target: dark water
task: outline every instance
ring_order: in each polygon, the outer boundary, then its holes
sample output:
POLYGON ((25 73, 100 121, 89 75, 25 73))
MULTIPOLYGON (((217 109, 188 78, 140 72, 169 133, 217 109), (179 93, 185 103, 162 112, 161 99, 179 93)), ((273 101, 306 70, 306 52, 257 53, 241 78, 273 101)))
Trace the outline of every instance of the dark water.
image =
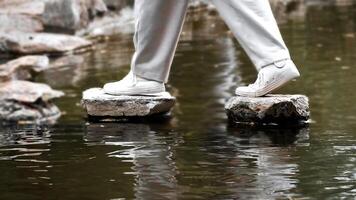
POLYGON ((309 8, 305 18, 282 24, 281 29, 295 61, 299 66, 303 77, 283 88, 281 93, 301 93, 310 96, 313 123, 307 128, 239 127, 228 125, 224 110, 224 101, 233 95, 233 91, 237 85, 252 82, 257 74, 248 59, 220 21, 213 17, 198 16, 187 23, 174 61, 169 91, 179 99, 170 119, 141 123, 86 123, 80 105, 81 91, 90 87, 101 86, 106 82, 120 79, 128 72, 130 59, 133 49, 130 35, 118 37, 97 46, 96 51, 86 53, 75 59, 83 62, 51 70, 38 77, 38 81, 45 82, 57 89, 65 91, 67 95, 56 102, 64 113, 57 124, 51 127, 27 126, 5 126, 1 128, 0 143, 0 199, 210 199, 356 199, 356 97, 355 93, 356 79, 356 8, 351 6, 341 8, 331 7, 309 8))

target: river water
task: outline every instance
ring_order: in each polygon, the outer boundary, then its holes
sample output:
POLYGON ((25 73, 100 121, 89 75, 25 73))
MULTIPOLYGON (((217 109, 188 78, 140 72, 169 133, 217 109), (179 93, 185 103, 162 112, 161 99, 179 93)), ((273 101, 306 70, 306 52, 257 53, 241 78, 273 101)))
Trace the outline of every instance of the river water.
POLYGON ((356 79, 356 10, 355 6, 343 7, 310 7, 304 19, 292 20, 279 26, 303 77, 281 89, 280 93, 301 93, 310 97, 312 121, 309 127, 301 128, 253 127, 240 127, 228 124, 224 111, 224 103, 232 95, 236 86, 254 81, 256 73, 251 63, 221 21, 213 16, 198 15, 188 19, 175 58, 168 89, 178 99, 171 118, 152 121, 129 123, 88 123, 80 105, 81 92, 85 89, 102 85, 106 82, 120 79, 128 72, 130 60, 133 50, 131 35, 122 35, 97 45, 96 50, 70 58, 74 63, 47 71, 35 79, 40 82, 45 82, 65 92, 66 96, 55 102, 64 113, 54 126, 19 125, 2 126, 0 137, 0 199, 203 199, 356 199, 356 97, 355 93, 356 79))

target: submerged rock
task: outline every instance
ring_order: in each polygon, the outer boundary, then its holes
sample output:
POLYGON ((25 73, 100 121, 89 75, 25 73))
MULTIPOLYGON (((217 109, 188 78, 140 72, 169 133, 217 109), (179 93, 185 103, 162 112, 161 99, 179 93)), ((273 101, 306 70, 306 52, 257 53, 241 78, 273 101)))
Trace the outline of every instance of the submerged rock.
POLYGON ((6 64, 0 65, 0 82, 4 82, 6 81, 19 79, 21 80, 25 80, 31 78, 31 73, 34 72, 40 72, 48 68, 49 66, 49 58, 46 56, 26 56, 7 62, 6 64))
POLYGON ((106 117, 110 118, 121 117, 145 117, 157 114, 162 114, 167 113, 171 110, 175 103, 175 97, 172 97, 167 91, 160 96, 116 96, 105 94, 102 89, 98 88, 93 88, 87 90, 83 92, 82 105, 85 110, 90 117, 106 117))
POLYGON ((229 99, 225 106, 225 109, 229 119, 233 122, 261 123, 275 123, 277 124, 306 122, 310 116, 308 98, 303 95, 267 95, 269 96, 255 98, 245 97, 241 97, 237 96, 229 99))
POLYGON ((42 33, 28 33, 13 31, 14 32, 0 33, 0 51, 5 52, 9 52, 19 54, 29 54, 52 53, 63 53, 76 50, 85 48, 91 46, 92 42, 79 37, 60 34, 42 33))
POLYGON ((5 83, 0 83, 0 120, 7 121, 18 121, 16 122, 25 121, 45 121, 57 119, 61 115, 60 111, 57 106, 54 105, 51 100, 60 97, 64 95, 64 93, 60 91, 54 90, 46 84, 27 82, 29 81, 10 81, 5 83))

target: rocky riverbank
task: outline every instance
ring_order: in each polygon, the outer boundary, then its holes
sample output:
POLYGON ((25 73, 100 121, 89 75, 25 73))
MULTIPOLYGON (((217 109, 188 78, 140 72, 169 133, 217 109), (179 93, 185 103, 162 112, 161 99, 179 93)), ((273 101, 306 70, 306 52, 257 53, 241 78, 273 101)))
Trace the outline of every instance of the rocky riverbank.
POLYGON ((46 122, 55 121, 61 114, 57 106, 53 104, 52 100, 60 97, 64 95, 64 93, 60 91, 54 90, 48 85, 41 83, 34 83, 29 81, 34 73, 38 73, 49 68, 49 59, 45 56, 25 56, 27 57, 22 57, 4 64, 0 66, 0 121, 23 122, 46 122))

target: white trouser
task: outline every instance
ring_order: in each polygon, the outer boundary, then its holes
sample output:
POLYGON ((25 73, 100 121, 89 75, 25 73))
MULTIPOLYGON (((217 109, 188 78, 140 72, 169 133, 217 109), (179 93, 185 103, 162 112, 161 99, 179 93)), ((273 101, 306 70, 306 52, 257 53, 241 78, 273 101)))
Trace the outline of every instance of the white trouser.
MULTIPOLYGON (((189 0, 135 0, 136 29, 134 37, 135 51, 131 65, 133 72, 137 75, 145 78, 163 82, 167 82, 172 62, 182 28, 189 0)), ((258 70, 264 66, 271 64, 278 61, 291 58, 289 52, 283 40, 273 14, 268 0, 211 0, 224 20, 235 36, 257 69, 258 70)))

